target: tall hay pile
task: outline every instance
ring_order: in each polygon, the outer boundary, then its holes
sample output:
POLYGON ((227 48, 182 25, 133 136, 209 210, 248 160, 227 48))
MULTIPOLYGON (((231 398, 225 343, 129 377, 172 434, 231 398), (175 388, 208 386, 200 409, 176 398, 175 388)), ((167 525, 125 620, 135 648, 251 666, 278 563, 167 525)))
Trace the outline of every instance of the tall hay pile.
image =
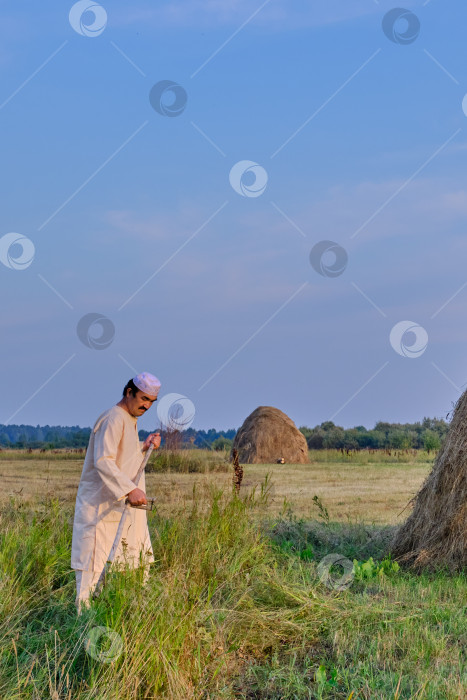
POLYGON ((446 567, 451 571, 459 571, 467 566, 467 391, 462 394, 457 402, 448 434, 434 463, 433 468, 416 497, 409 502, 415 504, 412 513, 396 533, 390 549, 394 557, 418 570, 423 568, 434 570, 446 567))
POLYGON ((232 447, 231 459, 234 448, 238 451, 238 456, 241 463, 253 464, 266 463, 276 463, 282 456, 286 463, 309 463, 308 447, 305 437, 297 428, 292 420, 284 413, 277 408, 266 406, 260 406, 247 417, 235 437, 232 447))

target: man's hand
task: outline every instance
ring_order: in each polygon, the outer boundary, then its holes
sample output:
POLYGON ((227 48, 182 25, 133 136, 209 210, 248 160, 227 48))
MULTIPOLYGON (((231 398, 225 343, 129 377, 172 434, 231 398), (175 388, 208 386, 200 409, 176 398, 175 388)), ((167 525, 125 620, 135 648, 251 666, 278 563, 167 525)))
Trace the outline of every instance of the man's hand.
POLYGON ((131 506, 147 505, 147 500, 145 492, 138 488, 134 488, 129 494, 128 492, 127 499, 131 506))
POLYGON ((161 443, 161 437, 159 432, 151 434, 146 438, 146 439, 143 444, 142 450, 147 452, 147 450, 152 443, 154 447, 154 449, 158 449, 161 443))

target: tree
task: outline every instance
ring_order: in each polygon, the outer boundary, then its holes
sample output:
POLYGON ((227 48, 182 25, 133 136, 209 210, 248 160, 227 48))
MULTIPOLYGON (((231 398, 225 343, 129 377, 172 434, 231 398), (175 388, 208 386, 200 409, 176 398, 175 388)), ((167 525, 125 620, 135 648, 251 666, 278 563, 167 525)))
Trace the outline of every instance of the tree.
POLYGON ((440 440, 438 436, 434 431, 430 430, 426 430, 423 434, 423 443, 425 448, 428 453, 432 450, 438 450, 440 447, 440 440))
POLYGON ((331 421, 325 421, 327 422, 323 422, 320 427, 323 431, 330 431, 335 429, 336 428, 335 424, 331 421))
POLYGON ((329 430, 325 432, 325 436, 323 440, 323 446, 326 448, 330 448, 339 449, 344 447, 345 443, 345 432, 343 428, 337 426, 333 429, 329 430))
POLYGON ((325 433, 319 428, 315 428, 307 439, 307 442, 309 449, 323 449, 323 444, 325 433))
POLYGON ((408 449, 411 445, 411 441, 409 436, 401 430, 394 430, 388 434, 389 442, 389 447, 396 449, 408 449))
POLYGON ((233 441, 228 439, 228 438, 221 436, 219 437, 213 441, 212 446, 214 450, 219 451, 226 450, 230 450, 232 446, 233 441))
POLYGON ((359 439, 361 435, 356 429, 349 429, 345 430, 344 443, 343 448, 351 450, 359 449, 360 446, 359 439))

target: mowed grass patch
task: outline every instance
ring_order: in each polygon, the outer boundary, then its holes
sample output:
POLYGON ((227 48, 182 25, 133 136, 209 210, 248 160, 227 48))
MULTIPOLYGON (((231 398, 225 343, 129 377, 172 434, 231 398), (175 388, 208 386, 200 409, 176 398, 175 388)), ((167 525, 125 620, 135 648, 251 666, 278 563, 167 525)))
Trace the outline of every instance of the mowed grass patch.
MULTIPOLYGON (((408 516, 407 504, 418 491, 431 468, 431 462, 424 462, 413 464, 392 464, 378 463, 356 464, 324 462, 305 465, 245 465, 241 492, 245 494, 259 493, 267 475, 270 481, 268 511, 277 515, 291 507, 296 515, 312 518, 316 517, 312 498, 317 495, 328 505, 337 521, 346 522, 350 519, 383 524, 394 524, 402 521, 408 516)), ((193 488, 205 493, 211 483, 215 483, 223 488, 228 488, 232 477, 230 472, 211 475, 171 474, 147 475, 147 491, 156 496, 162 512, 181 501, 191 502, 193 488)))
POLYGON ((83 464, 83 458, 78 457, 63 459, 43 459, 27 457, 22 459, 16 458, 12 459, 10 455, 4 452, 0 454, 0 476, 2 487, 0 494, 0 504, 8 500, 12 497, 17 497, 21 501, 26 502, 49 496, 55 496, 61 501, 72 503, 75 499, 83 464))
MULTIPOLYGON (((412 454, 406 455, 408 461, 385 462, 387 455, 374 454, 375 461, 367 462, 364 454, 360 463, 357 455, 343 461, 328 461, 328 457, 342 455, 333 449, 322 453, 310 452, 311 456, 323 459, 304 465, 245 465, 241 492, 247 495, 255 491, 259 493, 268 473, 271 479, 268 511, 278 515, 290 506, 298 516, 315 517, 313 496, 317 495, 331 508, 334 520, 343 522, 362 519, 368 523, 393 524, 403 521, 408 513, 406 508, 409 501, 418 491, 431 468, 433 457, 420 452, 415 461, 412 454)), ((225 455, 206 450, 187 451, 187 460, 180 469, 179 465, 145 475, 147 494, 156 497, 160 514, 168 514, 181 505, 189 505, 198 494, 202 503, 213 484, 222 489, 229 489, 232 477, 232 469, 225 461, 225 455), (189 464, 196 459, 198 472, 190 472, 189 464)), ((83 456, 69 455, 64 460, 55 455, 50 460, 44 455, 34 458, 30 455, 23 459, 12 459, 4 451, 0 455, 0 473, 4 487, 0 495, 0 502, 18 494, 25 501, 40 495, 54 495, 63 502, 74 503, 83 463, 83 456)))

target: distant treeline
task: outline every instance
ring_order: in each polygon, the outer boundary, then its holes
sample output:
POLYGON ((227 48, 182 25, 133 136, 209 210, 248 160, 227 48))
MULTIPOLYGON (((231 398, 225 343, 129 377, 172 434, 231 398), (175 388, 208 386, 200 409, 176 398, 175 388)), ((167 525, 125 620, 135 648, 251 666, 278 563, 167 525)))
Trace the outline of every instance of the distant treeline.
MULTIPOLYGON (((378 422, 373 429, 368 430, 363 426, 347 429, 336 425, 331 421, 324 422, 315 428, 301 427, 300 431, 304 434, 310 449, 421 449, 433 450, 438 449, 449 428, 449 424, 442 419, 433 418, 424 418, 422 422, 409 424, 378 422)), ((0 447, 9 448, 55 449, 65 447, 78 448, 87 446, 91 429, 77 426, 54 426, 0 425, 0 447)), ((218 431, 212 428, 206 431, 189 428, 180 434, 180 439, 176 441, 177 446, 184 447, 223 449, 229 449, 237 430, 218 431)), ((163 442, 170 443, 170 436, 161 431, 163 442)), ((150 432, 141 430, 138 435, 142 441, 150 432)))
POLYGON ((6 425, 0 425, 0 447, 27 448, 35 449, 40 448, 83 447, 87 446, 91 429, 77 426, 54 426, 6 425))
MULTIPOLYGON (((162 444, 166 443, 170 443, 177 446, 210 449, 222 449, 230 447, 237 431, 233 428, 226 431, 218 431, 212 428, 207 431, 203 430, 196 430, 190 427, 179 434, 179 439, 175 439, 171 434, 166 434, 165 430, 160 430, 162 438, 162 444)), ((138 435, 142 441, 151 433, 141 430, 138 435)))
POLYGON ((363 426, 347 429, 337 426, 330 420, 312 429, 305 427, 299 429, 305 435, 309 449, 392 449, 425 449, 429 451, 439 449, 441 443, 448 431, 450 425, 442 419, 432 418, 424 418, 422 422, 401 424, 397 423, 377 422, 373 430, 368 430, 363 426))
MULTIPOLYGON (((0 425, 0 448, 8 448, 55 449, 65 447, 75 448, 86 447, 90 436, 91 428, 82 428, 78 426, 58 426, 0 425)), ((197 431, 191 428, 181 432, 181 442, 183 446, 191 447, 208 448, 212 447, 217 448, 229 445, 236 434, 236 430, 218 431, 214 429, 197 431)), ((141 440, 150 435, 148 431, 140 430, 139 435, 141 440)), ((161 431, 162 439, 166 437, 164 431, 161 431)))

